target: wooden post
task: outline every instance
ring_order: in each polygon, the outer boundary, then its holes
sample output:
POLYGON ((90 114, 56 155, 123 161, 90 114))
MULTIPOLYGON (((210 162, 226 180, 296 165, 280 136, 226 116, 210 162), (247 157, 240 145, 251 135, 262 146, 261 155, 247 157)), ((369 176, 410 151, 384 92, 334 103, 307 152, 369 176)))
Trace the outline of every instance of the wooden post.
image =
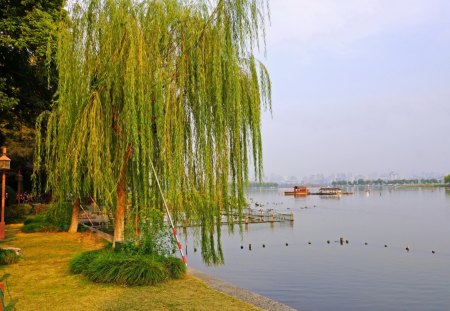
POLYGON ((294 220, 294 215, 292 210, 290 214, 290 219, 289 219, 292 223, 294 220))
POLYGON ((5 221, 4 217, 5 213, 5 207, 6 187, 6 171, 4 170, 2 170, 2 187, 1 206, 1 210, 0 229, 0 240, 4 240, 5 238, 5 221))

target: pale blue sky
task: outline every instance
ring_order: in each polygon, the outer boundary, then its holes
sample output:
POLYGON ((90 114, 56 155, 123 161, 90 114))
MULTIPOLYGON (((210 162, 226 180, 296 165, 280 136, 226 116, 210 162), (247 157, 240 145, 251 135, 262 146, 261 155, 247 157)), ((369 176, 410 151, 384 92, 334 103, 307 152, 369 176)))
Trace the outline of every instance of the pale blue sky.
POLYGON ((276 174, 299 177, 317 173, 327 174, 349 172, 366 174, 395 171, 402 175, 425 172, 437 172, 450 173, 450 27, 450 0, 273 0, 270 2, 271 14, 271 25, 268 29, 267 40, 267 57, 264 61, 270 72, 273 85, 273 118, 267 113, 263 117, 264 175, 276 174))

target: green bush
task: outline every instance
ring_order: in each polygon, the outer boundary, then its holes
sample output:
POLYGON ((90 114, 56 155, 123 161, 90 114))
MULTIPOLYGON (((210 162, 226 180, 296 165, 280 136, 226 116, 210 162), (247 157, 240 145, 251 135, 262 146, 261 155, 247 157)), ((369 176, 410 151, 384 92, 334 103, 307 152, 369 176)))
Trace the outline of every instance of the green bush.
POLYGON ((27 233, 36 232, 50 232, 67 231, 69 227, 70 223, 71 215, 71 203, 55 203, 50 205, 46 212, 35 216, 31 216, 27 218, 24 222, 24 226, 22 227, 22 231, 27 233))
POLYGON ((45 217, 47 216, 43 215, 39 215, 35 216, 30 216, 25 219, 24 224, 25 225, 35 222, 45 222, 45 217))
POLYGON ((42 204, 38 203, 40 204, 34 204, 33 207, 33 211, 31 211, 35 214, 42 214, 46 212, 52 205, 48 204, 42 204))
POLYGON ((170 277, 174 279, 179 279, 183 277, 186 272, 186 266, 182 260, 178 258, 174 257, 161 257, 161 260, 169 272, 170 273, 170 277))
POLYGON ((76 274, 81 273, 93 282, 122 284, 132 286, 149 285, 153 285, 171 278, 180 278, 184 275, 186 268, 181 260, 174 258, 168 258, 160 256, 149 256, 133 253, 128 253, 124 251, 114 251, 111 249, 104 249, 102 250, 85 252, 73 258, 70 263, 69 268, 71 272, 76 274))
POLYGON ((17 255, 15 251, 7 249, 0 249, 0 265, 7 265, 15 263, 19 260, 19 255, 17 255))
POLYGON ((72 259, 69 264, 69 268, 70 272, 74 274, 78 274, 82 273, 93 260, 98 256, 99 252, 100 251, 97 250, 93 251, 87 251, 79 254, 72 259))
POLYGON ((61 231, 57 225, 45 223, 43 222, 33 222, 23 226, 21 230, 25 233, 45 232, 56 232, 61 231))
POLYGON ((138 255, 130 255, 128 254, 104 251, 99 253, 99 255, 88 266, 84 274, 91 280, 95 282, 124 284, 127 285, 147 285, 159 283, 169 278, 169 274, 168 271, 162 263, 155 260, 151 257, 146 257, 138 255))
POLYGON ((32 206, 28 204, 17 204, 15 205, 11 205, 5 208, 5 216, 6 222, 11 223, 19 222, 26 218, 27 216, 31 214, 32 208, 32 206))

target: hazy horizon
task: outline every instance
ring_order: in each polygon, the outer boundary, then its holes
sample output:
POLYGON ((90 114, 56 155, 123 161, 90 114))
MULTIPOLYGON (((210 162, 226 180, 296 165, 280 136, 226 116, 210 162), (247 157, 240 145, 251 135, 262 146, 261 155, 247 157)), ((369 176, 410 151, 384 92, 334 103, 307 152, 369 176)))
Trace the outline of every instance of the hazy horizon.
POLYGON ((450 2, 442 0, 398 0, 394 2, 386 0, 352 0, 335 2, 331 0, 284 0, 270 2, 271 14, 271 24, 267 30, 267 58, 263 60, 271 73, 273 92, 273 117, 266 111, 262 120, 265 175, 304 176, 321 173, 326 175, 340 173, 366 174, 395 172, 402 176, 408 176, 424 172, 449 173, 450 146, 447 142, 447 136, 450 131, 450 21, 446 13, 450 11, 450 2))

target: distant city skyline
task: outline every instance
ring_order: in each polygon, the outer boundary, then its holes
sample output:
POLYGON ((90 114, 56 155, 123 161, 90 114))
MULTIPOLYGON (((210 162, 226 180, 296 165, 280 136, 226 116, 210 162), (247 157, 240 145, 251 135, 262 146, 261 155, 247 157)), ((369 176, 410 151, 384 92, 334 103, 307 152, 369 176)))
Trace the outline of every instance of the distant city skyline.
POLYGON ((334 181, 356 181, 360 179, 369 180, 376 180, 380 179, 386 181, 405 179, 435 179, 442 180, 444 176, 444 173, 434 172, 424 172, 407 176, 401 175, 394 171, 379 173, 372 173, 368 175, 350 172, 344 173, 327 174, 321 173, 312 174, 307 176, 293 176, 295 175, 285 176, 277 174, 265 175, 263 181, 267 182, 288 183, 317 184, 323 184, 330 183, 334 181))
POLYGON ((283 176, 309 176, 320 172, 325 175, 337 174, 341 172, 353 172, 367 176, 373 173, 396 171, 400 176, 412 176, 427 172, 450 174, 450 145, 447 140, 450 129, 450 20, 447 15, 450 10, 450 2, 443 0, 370 0, 352 0, 344 1, 322 0, 285 0, 270 2, 271 12, 271 25, 267 30, 267 58, 263 60, 271 75, 273 86, 273 117, 266 111, 262 120, 264 163, 265 176, 276 174, 283 176))

